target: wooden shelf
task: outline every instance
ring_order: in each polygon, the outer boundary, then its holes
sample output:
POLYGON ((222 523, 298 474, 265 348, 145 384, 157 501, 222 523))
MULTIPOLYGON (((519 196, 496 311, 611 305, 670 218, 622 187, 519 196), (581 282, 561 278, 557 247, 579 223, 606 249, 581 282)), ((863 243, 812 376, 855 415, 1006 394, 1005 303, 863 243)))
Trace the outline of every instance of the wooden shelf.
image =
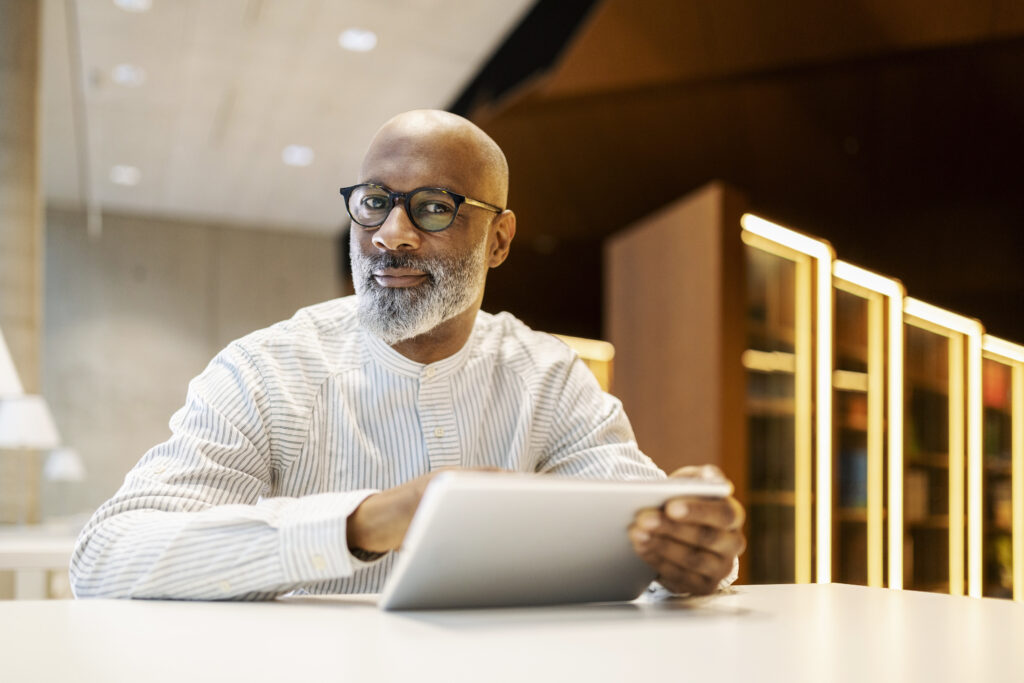
POLYGON ((993 475, 1009 477, 1012 475, 1012 461, 992 458, 984 461, 983 467, 985 472, 993 475))
POLYGON ((920 453, 912 457, 908 457, 905 461, 905 467, 920 467, 936 469, 948 469, 948 455, 937 453, 920 453))
POLYGON ((866 523, 868 517, 866 507, 848 507, 844 508, 838 508, 835 512, 835 518, 841 522, 866 523))
POLYGON ((930 529, 949 529, 949 515, 932 515, 924 518, 913 520, 905 520, 905 527, 907 531, 930 529))
POLYGON ((748 503, 751 505, 768 505, 791 506, 795 506, 795 492, 788 490, 750 490, 748 493, 748 503))
POLYGON ((795 407, 795 403, 792 398, 784 397, 753 397, 747 396, 747 403, 748 415, 757 416, 767 416, 790 417, 794 415, 795 407))

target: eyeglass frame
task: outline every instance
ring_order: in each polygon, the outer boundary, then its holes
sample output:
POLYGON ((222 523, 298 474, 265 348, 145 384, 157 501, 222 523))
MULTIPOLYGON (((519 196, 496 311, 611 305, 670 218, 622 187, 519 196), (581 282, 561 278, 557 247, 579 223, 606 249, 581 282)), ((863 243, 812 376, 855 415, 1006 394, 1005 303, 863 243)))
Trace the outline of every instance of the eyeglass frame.
POLYGON ((411 223, 419 230, 429 233, 437 233, 449 229, 454 223, 462 204, 479 207, 499 215, 506 210, 489 203, 478 200, 442 187, 424 186, 405 192, 396 192, 385 186, 375 183, 359 183, 355 185, 340 188, 339 192, 344 197, 346 209, 352 221, 361 227, 370 228, 375 228, 384 224, 398 203, 396 200, 401 199, 403 207, 411 223), (419 225, 410 205, 410 197, 420 191, 431 191, 440 192, 451 197, 455 201, 455 206, 451 220, 445 227, 435 230, 430 230, 419 225), (371 187, 380 189, 387 194, 389 205, 380 222, 372 225, 368 225, 360 222, 353 215, 349 205, 351 192, 360 187, 371 187))

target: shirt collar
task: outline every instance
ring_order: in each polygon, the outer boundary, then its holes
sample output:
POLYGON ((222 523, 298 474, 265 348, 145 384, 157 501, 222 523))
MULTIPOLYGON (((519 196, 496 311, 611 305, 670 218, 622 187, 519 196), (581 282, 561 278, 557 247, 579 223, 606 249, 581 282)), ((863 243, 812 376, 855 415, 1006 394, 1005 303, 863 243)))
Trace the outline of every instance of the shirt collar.
POLYGON ((381 339, 361 326, 360 332, 371 357, 378 363, 390 371, 403 376, 417 378, 427 374, 431 377, 440 378, 455 372, 465 365, 471 353, 476 341, 476 324, 468 340, 455 354, 430 364, 420 363, 406 357, 394 349, 381 339))

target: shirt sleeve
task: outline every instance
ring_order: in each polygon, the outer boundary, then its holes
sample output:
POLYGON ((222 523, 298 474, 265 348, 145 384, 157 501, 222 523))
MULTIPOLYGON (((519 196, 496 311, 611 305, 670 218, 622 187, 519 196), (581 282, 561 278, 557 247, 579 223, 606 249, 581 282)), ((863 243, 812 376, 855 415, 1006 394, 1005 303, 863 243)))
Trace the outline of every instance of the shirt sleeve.
POLYGON ((619 400, 603 391, 594 376, 578 357, 574 357, 567 370, 555 385, 556 389, 548 399, 547 406, 552 416, 547 446, 538 468, 541 472, 581 477, 628 480, 645 479, 664 479, 666 475, 652 460, 640 451, 631 426, 619 400))
POLYGON ((69 569, 75 596, 200 599, 269 599, 314 581, 346 577, 367 564, 350 553, 346 541, 347 517, 373 490, 318 494, 299 498, 270 497, 273 482, 272 443, 268 414, 271 403, 258 370, 241 347, 231 346, 216 357, 205 371, 190 383, 186 405, 171 418, 171 439, 151 449, 129 473, 119 491, 96 511, 81 533, 69 569))

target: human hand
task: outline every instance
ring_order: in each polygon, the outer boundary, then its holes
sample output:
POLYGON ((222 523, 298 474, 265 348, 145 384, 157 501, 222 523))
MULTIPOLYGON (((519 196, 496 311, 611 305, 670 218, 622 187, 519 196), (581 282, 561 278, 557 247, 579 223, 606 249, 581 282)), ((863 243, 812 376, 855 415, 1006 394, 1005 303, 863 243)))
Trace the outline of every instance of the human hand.
MULTIPOLYGON (((347 522, 347 541, 349 549, 358 549, 370 552, 381 553, 399 549, 424 492, 431 480, 441 472, 461 469, 448 467, 435 470, 408 481, 400 485, 369 496, 349 515, 347 522)), ((498 471, 498 468, 473 468, 473 471, 498 471)))
MULTIPOLYGON (((658 572, 658 581, 671 592, 704 595, 714 592, 720 583, 731 571, 736 557, 744 551, 746 543, 742 530, 745 514, 742 505, 732 497, 714 498, 684 496, 669 500, 659 509, 649 508, 639 511, 628 531, 630 539, 638 555, 658 572)), ((672 473, 670 477, 716 479, 725 480, 724 475, 714 466, 682 468, 672 473)))

